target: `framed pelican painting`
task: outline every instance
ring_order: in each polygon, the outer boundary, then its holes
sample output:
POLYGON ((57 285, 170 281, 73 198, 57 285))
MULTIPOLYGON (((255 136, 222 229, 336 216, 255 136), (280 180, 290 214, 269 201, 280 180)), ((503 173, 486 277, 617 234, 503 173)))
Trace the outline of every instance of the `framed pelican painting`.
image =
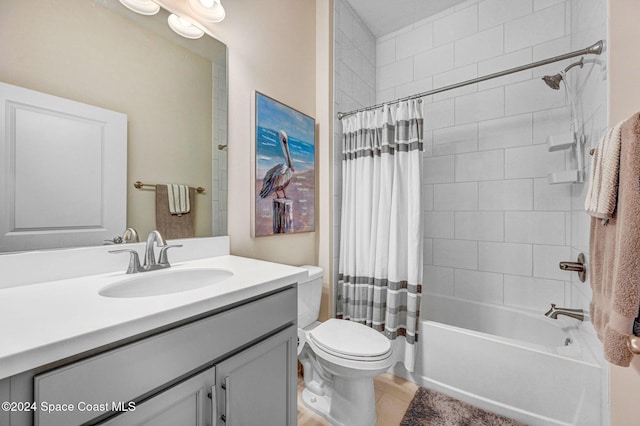
POLYGON ((255 136, 255 165, 254 169, 255 183, 253 233, 254 237, 315 231, 315 119, 257 91, 254 98, 255 114, 254 132, 255 136))

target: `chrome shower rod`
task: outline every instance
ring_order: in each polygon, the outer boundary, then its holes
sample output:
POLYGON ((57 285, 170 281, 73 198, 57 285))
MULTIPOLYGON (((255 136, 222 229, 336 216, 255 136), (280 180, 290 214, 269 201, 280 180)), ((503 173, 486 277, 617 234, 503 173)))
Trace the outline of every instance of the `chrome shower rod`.
POLYGON ((601 40, 586 48, 527 64, 468 80, 439 88, 416 94, 410 96, 379 104, 359 109, 344 113, 339 111, 337 115, 339 119, 363 111, 379 108, 385 105, 398 103, 402 101, 419 98, 443 92, 457 88, 500 77, 514 73, 538 67, 552 63, 579 56, 590 54, 600 55, 604 49, 604 41, 601 40))

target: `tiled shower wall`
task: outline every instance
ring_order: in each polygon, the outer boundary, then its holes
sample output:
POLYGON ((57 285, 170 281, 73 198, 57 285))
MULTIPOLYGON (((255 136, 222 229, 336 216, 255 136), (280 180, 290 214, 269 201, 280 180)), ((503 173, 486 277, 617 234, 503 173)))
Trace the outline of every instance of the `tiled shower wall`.
MULTIPOLYGON (((424 190, 426 202, 425 221, 425 291, 450 295, 462 298, 544 312, 552 302, 566 307, 571 297, 570 273, 559 270, 558 261, 571 259, 571 184, 548 185, 547 173, 563 171, 571 164, 569 151, 549 152, 546 145, 546 136, 567 133, 570 125, 570 114, 564 90, 551 90, 539 79, 546 74, 555 74, 570 62, 561 62, 424 98, 426 152, 424 190)), ((571 47, 570 1, 514 0, 471 0, 377 40, 377 103, 447 85, 568 52, 571 47)))
MULTIPOLYGON (((376 95, 375 85, 376 79, 376 42, 374 36, 351 8, 346 0, 334 0, 334 112, 341 112, 349 111, 374 104, 376 95)), ((341 146, 342 125, 336 117, 334 129, 333 191, 334 195, 333 270, 333 283, 337 282, 342 187, 341 182, 342 159, 341 146)))

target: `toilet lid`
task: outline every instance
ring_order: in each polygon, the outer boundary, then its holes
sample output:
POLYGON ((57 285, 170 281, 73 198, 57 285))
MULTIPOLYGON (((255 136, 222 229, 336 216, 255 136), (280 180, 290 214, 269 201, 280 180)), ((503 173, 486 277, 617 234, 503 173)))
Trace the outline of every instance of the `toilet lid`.
POLYGON ((377 357, 388 354, 391 349, 391 345, 388 339, 378 332, 373 329, 362 324, 346 320, 333 319, 329 319, 310 331, 309 334, 315 343, 333 353, 349 357, 360 358, 377 357))

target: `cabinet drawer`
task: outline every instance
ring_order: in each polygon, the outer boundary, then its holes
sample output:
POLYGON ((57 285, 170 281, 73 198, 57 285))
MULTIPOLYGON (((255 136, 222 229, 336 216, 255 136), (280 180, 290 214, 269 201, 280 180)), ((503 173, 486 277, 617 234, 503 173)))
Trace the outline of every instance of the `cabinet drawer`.
POLYGON ((69 426, 85 422, 101 415, 110 410, 111 403, 131 401, 235 350, 240 347, 296 320, 297 289, 292 288, 177 328, 106 352, 78 362, 35 376, 34 381, 34 394, 36 403, 40 406, 42 402, 49 404, 73 404, 74 411, 37 411, 34 417, 36 426, 69 426), (97 404, 94 410, 86 410, 87 404, 97 404))

